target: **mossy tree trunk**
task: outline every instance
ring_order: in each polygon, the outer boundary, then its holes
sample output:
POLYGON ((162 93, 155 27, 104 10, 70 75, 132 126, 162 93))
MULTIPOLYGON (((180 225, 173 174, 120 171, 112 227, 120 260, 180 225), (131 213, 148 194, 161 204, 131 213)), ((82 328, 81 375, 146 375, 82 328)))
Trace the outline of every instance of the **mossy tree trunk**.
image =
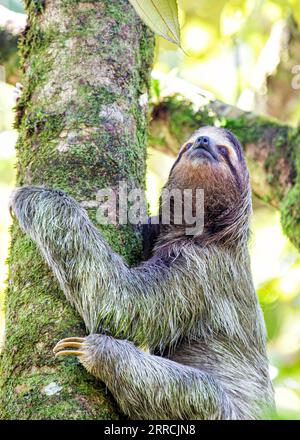
MULTIPOLYGON (((147 99, 154 44, 153 34, 142 24, 127 0, 111 0, 91 1, 65 0, 27 1, 28 23, 21 45, 24 71, 24 90, 18 106, 19 139, 17 145, 17 185, 43 185, 63 189, 87 207, 91 218, 95 219, 96 193, 101 187, 116 186, 119 180, 127 180, 132 186, 144 186, 147 131, 147 99)), ((1 361, 0 407, 2 419, 114 419, 119 417, 112 400, 103 386, 86 373, 76 360, 69 359, 62 362, 55 360, 52 351, 54 344, 61 338, 86 333, 82 321, 66 301, 50 271, 46 266, 35 246, 14 223, 12 231, 12 243, 9 261, 10 266, 6 305, 6 339, 1 361)), ((138 230, 128 226, 117 228, 111 226, 103 228, 103 233, 112 246, 131 263, 139 258, 141 250, 141 236, 138 230)))
POLYGON ((246 159, 250 170, 251 183, 254 194, 267 203, 275 207, 280 208, 282 224, 284 231, 294 245, 300 250, 300 129, 283 124, 274 119, 258 116, 252 113, 243 111, 235 107, 216 101, 208 102, 207 98, 203 98, 203 104, 199 104, 200 96, 197 96, 197 105, 184 99, 184 97, 178 95, 163 98, 160 102, 154 105, 152 113, 150 146, 173 155, 177 155, 180 146, 194 130, 201 126, 210 125, 222 126, 232 131, 240 140, 243 145, 246 159))

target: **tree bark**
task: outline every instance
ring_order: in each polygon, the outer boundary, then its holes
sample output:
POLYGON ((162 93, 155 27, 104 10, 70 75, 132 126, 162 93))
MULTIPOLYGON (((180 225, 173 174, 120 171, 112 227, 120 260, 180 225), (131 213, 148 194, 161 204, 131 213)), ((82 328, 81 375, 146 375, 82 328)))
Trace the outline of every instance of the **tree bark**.
POLYGON ((193 131, 202 126, 209 125, 217 125, 231 130, 239 139, 243 145, 246 159, 250 170, 252 188, 255 195, 267 203, 281 210, 282 225, 286 234, 299 250, 300 248, 300 182, 299 178, 300 156, 300 130, 281 123, 274 119, 259 116, 249 112, 245 112, 235 107, 216 101, 210 101, 204 96, 202 104, 197 95, 197 103, 188 101, 183 96, 175 95, 169 97, 165 97, 153 107, 152 113, 150 146, 173 155, 177 154, 180 146, 190 135, 193 131))
MULTIPOLYGON (((145 166, 148 120, 147 100, 154 45, 153 35, 142 23, 127 0, 105 0, 97 1, 59 0, 27 1, 28 23, 22 39, 21 52, 25 74, 23 79, 24 91, 18 104, 17 121, 19 128, 17 174, 17 185, 36 184, 63 189, 87 207, 90 217, 95 221, 96 191, 107 186, 116 187, 119 180, 127 180, 131 186, 143 187, 145 180, 145 166)), ((57 341, 65 337, 84 334, 85 330, 80 318, 65 300, 56 282, 33 243, 14 224, 12 230, 12 243, 9 261, 9 275, 6 304, 6 338, 1 360, 1 374, 0 397, 1 419, 117 419, 119 415, 106 389, 84 371, 76 360, 59 361, 54 359, 52 348, 57 341)), ((122 227, 107 226, 101 230, 109 242, 130 264, 139 259, 141 252, 141 233, 129 225, 122 227)))

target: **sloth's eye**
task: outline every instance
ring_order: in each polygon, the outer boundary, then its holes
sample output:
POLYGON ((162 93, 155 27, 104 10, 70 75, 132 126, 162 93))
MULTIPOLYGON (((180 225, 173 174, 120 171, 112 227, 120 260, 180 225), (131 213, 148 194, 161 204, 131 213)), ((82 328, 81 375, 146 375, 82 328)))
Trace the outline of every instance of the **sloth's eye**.
POLYGON ((192 147, 193 144, 191 143, 187 143, 186 146, 186 150, 187 150, 192 147))
POLYGON ((228 149, 224 146, 219 146, 218 149, 221 155, 222 154, 224 156, 228 156, 228 149))

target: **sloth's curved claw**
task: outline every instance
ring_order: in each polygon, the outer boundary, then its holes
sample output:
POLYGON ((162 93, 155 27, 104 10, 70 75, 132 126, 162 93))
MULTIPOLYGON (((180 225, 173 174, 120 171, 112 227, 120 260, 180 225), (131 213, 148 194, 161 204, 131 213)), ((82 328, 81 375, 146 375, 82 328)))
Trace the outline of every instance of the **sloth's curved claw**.
POLYGON ((65 338, 59 341, 56 345, 57 345, 63 342, 79 342, 83 343, 85 340, 85 338, 83 337, 68 337, 70 338, 65 338))
POLYGON ((64 348, 81 348, 82 346, 82 344, 78 342, 61 342, 54 347, 53 352, 56 353, 60 350, 64 348))
POLYGON ((55 354, 55 358, 61 356, 70 356, 68 355, 76 356, 80 357, 80 356, 84 355, 84 352, 75 350, 63 350, 56 353, 55 354))
POLYGON ((85 339, 86 338, 80 338, 74 337, 72 338, 68 338, 60 340, 55 346, 53 350, 55 357, 62 356, 71 355, 76 356, 80 356, 84 355, 83 346, 85 339), (76 348, 76 350, 72 350, 72 348, 76 348))

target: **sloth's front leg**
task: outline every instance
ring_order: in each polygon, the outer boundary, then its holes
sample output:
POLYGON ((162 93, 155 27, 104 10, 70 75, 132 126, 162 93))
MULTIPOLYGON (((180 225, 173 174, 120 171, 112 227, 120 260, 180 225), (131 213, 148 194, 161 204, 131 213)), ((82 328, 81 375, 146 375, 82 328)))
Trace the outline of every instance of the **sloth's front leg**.
MULTIPOLYGON (((82 317, 89 331, 96 331, 98 324, 100 313, 108 302, 104 296, 112 291, 111 286, 116 282, 116 287, 121 286, 120 278, 126 280, 127 268, 121 258, 111 250, 99 232, 91 223, 86 212, 76 201, 60 190, 36 186, 26 186, 17 189, 11 194, 10 207, 12 213, 17 219, 23 231, 33 239, 40 249, 45 259, 55 274, 68 300, 75 306, 82 317)), ((121 299, 117 298, 118 305, 121 299)), ((106 313, 111 315, 110 310, 106 313)))
POLYGON ((205 303, 197 259, 191 259, 186 255, 171 258, 167 255, 163 258, 155 256, 140 266, 130 268, 121 257, 111 249, 100 232, 90 221, 86 211, 76 201, 60 190, 38 187, 25 187, 17 189, 12 195, 10 206, 22 229, 36 242, 44 257, 56 276, 67 298, 76 308, 91 333, 95 333, 104 327, 110 335, 126 337, 141 346, 163 350, 191 332, 198 324, 205 303))
POLYGON ((104 335, 93 334, 83 338, 68 338, 59 342, 54 349, 55 356, 71 355, 78 356, 79 360, 90 373, 97 377, 107 385, 124 413, 135 419, 230 419, 237 418, 235 410, 231 401, 219 383, 212 375, 200 370, 187 366, 178 363, 162 357, 152 355, 141 350, 126 340, 120 340, 104 335))

